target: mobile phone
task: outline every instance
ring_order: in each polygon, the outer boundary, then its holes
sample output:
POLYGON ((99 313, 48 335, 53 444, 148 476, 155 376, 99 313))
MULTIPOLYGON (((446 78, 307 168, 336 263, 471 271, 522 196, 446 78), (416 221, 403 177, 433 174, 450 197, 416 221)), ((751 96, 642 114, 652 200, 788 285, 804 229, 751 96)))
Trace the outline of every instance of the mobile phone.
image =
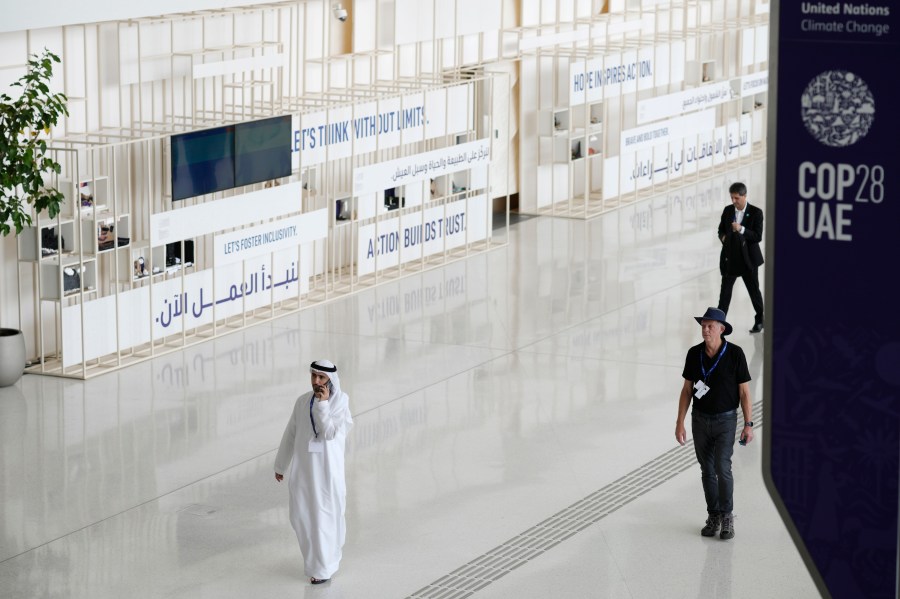
POLYGON ((742 435, 740 438, 739 443, 740 445, 745 446, 746 446, 747 441, 746 437, 742 435))

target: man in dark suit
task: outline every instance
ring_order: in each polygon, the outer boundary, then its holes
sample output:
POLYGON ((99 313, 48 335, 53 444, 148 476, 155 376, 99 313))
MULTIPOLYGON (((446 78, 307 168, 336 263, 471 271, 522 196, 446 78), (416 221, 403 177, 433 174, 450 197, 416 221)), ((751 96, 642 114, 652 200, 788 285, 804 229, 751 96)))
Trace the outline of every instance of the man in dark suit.
POLYGON ((750 333, 762 332, 763 326, 763 299, 759 288, 758 269, 764 262, 759 245, 763 238, 763 211, 747 202, 747 187, 738 181, 730 186, 731 205, 724 208, 718 229, 718 236, 722 244, 720 259, 720 269, 722 280, 718 308, 727 314, 731 300, 733 287, 737 278, 742 278, 747 289, 755 312, 755 321, 750 333))

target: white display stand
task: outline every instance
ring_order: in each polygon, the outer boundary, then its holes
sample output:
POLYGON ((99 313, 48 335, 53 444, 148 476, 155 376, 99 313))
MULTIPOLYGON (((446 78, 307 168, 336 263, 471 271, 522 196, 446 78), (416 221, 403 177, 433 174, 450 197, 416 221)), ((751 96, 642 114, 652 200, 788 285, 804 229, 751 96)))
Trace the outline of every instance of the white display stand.
POLYGON ((69 115, 54 127, 49 142, 63 171, 51 181, 67 198, 55 220, 40 215, 15 240, 16 257, 2 267, 16 268, 17 285, 4 286, 0 315, 25 331, 32 372, 84 378, 376 284, 496 246, 506 236, 492 234, 494 209, 507 207, 514 192, 521 212, 588 218, 656 192, 701 180, 736 162, 760 158, 765 144, 767 112, 768 4, 722 0, 556 0, 511 4, 498 0, 357 0, 347 23, 338 22, 325 2, 301 0, 147 17, 137 5, 128 18, 0 34, 1 72, 18 73, 36 48, 46 46, 63 58, 53 85, 69 97, 69 115), (291 176, 172 203, 170 135, 284 114, 294 117, 291 176), (241 273, 216 261, 215 239, 323 210, 327 234, 241 263, 241 273), (489 143, 487 159, 456 170, 414 171, 388 183, 359 187, 354 179, 361 170, 413 159, 472 143, 489 143), (241 284, 259 291, 263 265, 266 275, 286 268, 293 296, 241 291, 241 284), (197 310, 203 318, 175 318, 176 304, 184 315, 185 295, 202 291, 230 301, 197 310), (465 210, 466 229, 443 236, 444 245, 433 251, 424 237, 432 222, 456 220, 465 210), (393 232, 412 244, 421 229, 423 243, 368 257, 369 241, 393 232), (281 196, 272 187, 290 188, 290 210, 273 215, 259 212, 259 199, 281 196), (78 291, 66 290, 66 269, 78 267, 78 291), (181 219, 204 204, 219 204, 222 210, 181 219), (246 199, 241 218, 217 220, 236 211, 223 208, 246 199), (690 120, 707 109, 715 115, 700 127, 690 120), (112 313, 116 326, 92 325, 112 313))
MULTIPOLYGON (((710 1, 651 7, 633 15, 612 5, 607 13, 595 15, 575 28, 586 35, 551 33, 539 26, 520 40, 522 75, 519 209, 523 212, 589 218, 635 200, 646 192, 661 192, 661 186, 684 185, 691 178, 711 176, 718 166, 761 157, 765 147, 765 107, 766 101, 768 16, 751 14, 729 21, 718 17, 733 9, 720 2, 710 1), (715 112, 699 127, 679 128, 686 115, 711 108, 715 112), (640 149, 625 146, 624 139, 650 135, 640 149)), ((547 24, 545 15, 533 15, 532 19, 547 24)))
POLYGON ((328 110, 303 109, 293 118, 296 165, 290 176, 173 202, 170 187, 170 134, 92 144, 67 139, 65 148, 50 148, 63 171, 57 182, 65 197, 59 217, 25 228, 17 243, 21 288, 34 291, 30 299, 34 312, 49 315, 38 320, 33 344, 39 354, 27 372, 86 378, 257 323, 412 272, 418 272, 494 246, 489 197, 492 152, 491 115, 475 111, 476 98, 491 98, 491 77, 431 85, 425 92, 348 103, 328 110), (389 252, 367 255, 364 249, 402 222, 406 232, 401 259, 393 259, 389 252), (369 130, 351 117, 377 120, 373 144, 369 130), (428 126, 424 113, 439 121, 428 126), (350 139, 335 137, 345 131, 350 139), (81 174, 90 167, 92 177, 81 174), (141 161, 150 156, 149 168, 141 161))

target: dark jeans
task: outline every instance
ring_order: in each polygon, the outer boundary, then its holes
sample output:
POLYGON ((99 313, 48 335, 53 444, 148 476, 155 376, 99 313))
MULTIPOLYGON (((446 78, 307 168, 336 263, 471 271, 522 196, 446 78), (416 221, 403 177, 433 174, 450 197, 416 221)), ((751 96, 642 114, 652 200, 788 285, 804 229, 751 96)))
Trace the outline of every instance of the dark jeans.
POLYGON ((738 277, 742 279, 750 297, 755 313, 755 324, 762 324, 764 311, 762 294, 759 288, 758 275, 758 268, 753 268, 748 272, 739 276, 724 275, 722 278, 718 308, 727 314, 731 302, 733 287, 738 277))
POLYGON ((692 428, 693 440, 696 456, 701 467, 701 475, 708 513, 713 514, 730 514, 733 508, 733 492, 732 459, 737 425, 737 410, 716 414, 706 414, 697 410, 692 410, 692 428))

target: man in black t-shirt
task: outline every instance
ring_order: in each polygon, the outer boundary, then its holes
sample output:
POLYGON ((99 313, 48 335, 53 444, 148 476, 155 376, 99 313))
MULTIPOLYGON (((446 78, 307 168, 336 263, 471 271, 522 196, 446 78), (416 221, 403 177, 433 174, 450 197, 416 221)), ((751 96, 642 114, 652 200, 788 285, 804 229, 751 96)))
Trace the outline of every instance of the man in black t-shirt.
POLYGON ((751 415, 752 410, 749 386, 750 376, 745 355, 741 347, 727 342, 724 337, 732 332, 732 326, 726 322, 723 310, 710 307, 702 317, 695 317, 701 328, 704 341, 688 350, 683 371, 684 384, 680 395, 675 434, 677 441, 682 445, 686 444, 685 417, 692 401, 692 429, 695 452, 701 467, 701 477, 707 506, 708 518, 700 534, 707 537, 715 536, 721 526, 720 539, 730 539, 734 537, 733 516, 733 481, 731 465, 737 422, 737 408, 742 410, 744 427, 741 433, 742 444, 751 442, 753 438, 751 415))

